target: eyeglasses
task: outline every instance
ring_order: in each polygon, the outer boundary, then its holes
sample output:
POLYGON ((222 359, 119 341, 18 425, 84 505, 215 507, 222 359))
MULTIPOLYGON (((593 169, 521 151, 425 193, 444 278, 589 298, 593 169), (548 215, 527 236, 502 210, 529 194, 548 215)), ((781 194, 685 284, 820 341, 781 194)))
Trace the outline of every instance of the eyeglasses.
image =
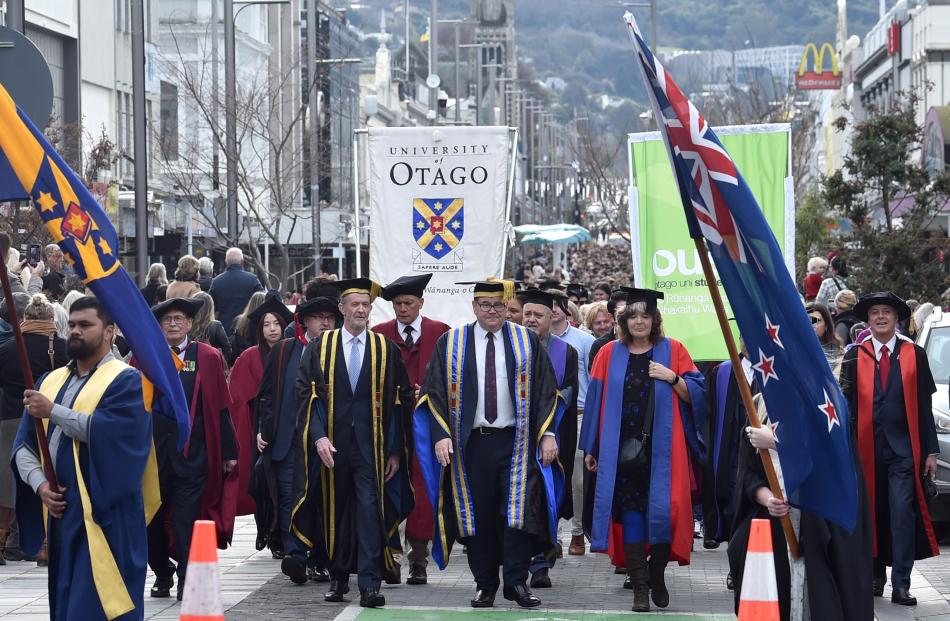
POLYGON ((492 304, 485 302, 481 302, 477 304, 481 311, 487 313, 493 311, 500 313, 506 310, 507 306, 505 303, 500 302, 492 304))
POLYGON ((182 315, 167 315, 161 318, 161 323, 165 325, 180 324, 184 324, 188 318, 182 315))
POLYGON ((817 316, 810 316, 811 322, 812 324, 816 324, 822 321, 822 318, 817 316))

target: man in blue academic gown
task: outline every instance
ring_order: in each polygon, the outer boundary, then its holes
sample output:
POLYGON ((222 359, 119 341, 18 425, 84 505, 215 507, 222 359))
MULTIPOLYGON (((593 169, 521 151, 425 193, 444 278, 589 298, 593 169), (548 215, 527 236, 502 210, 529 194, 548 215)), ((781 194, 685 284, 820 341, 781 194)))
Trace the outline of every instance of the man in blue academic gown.
POLYGON ((146 514, 158 508, 146 502, 151 487, 144 477, 152 445, 151 417, 145 410, 140 373, 114 358, 110 350, 116 326, 98 300, 88 296, 73 303, 69 318, 69 365, 45 375, 36 391, 24 391, 25 412, 13 449, 17 482, 17 512, 23 551, 33 555, 39 548, 44 536, 42 504, 48 511, 49 587, 50 617, 57 620, 142 619, 147 552, 146 514), (41 465, 33 418, 46 423, 49 445, 60 490, 51 488, 41 465))

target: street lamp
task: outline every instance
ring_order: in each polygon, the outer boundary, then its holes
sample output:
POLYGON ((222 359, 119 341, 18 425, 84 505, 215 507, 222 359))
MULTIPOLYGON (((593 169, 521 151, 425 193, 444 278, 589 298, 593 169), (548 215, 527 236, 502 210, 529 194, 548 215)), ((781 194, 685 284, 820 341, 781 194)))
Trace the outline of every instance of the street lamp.
POLYGON ((650 8, 651 30, 651 47, 656 52, 657 40, 656 4, 657 0, 649 0, 649 2, 632 2, 634 3, 618 1, 617 4, 624 8, 650 8))
POLYGON ((225 83, 226 131, 226 199, 228 232, 236 245, 238 241, 237 179, 236 90, 235 19, 249 5, 271 5, 290 4, 290 0, 224 0, 225 44, 225 83), (235 3, 244 5, 235 14, 234 7, 235 3))
POLYGON ((460 87, 460 28, 461 24, 470 24, 475 22, 463 19, 453 19, 451 20, 439 20, 437 24, 450 24, 454 25, 455 63, 455 124, 461 124, 461 111, 459 103, 460 87))
MULTIPOLYGON (((476 58, 476 85, 475 108, 475 127, 480 125, 481 98, 482 82, 482 75, 481 54, 479 53, 476 58)), ((464 48, 481 49, 487 47, 487 44, 483 43, 476 43, 474 44, 467 44, 457 45, 457 48, 464 48)))

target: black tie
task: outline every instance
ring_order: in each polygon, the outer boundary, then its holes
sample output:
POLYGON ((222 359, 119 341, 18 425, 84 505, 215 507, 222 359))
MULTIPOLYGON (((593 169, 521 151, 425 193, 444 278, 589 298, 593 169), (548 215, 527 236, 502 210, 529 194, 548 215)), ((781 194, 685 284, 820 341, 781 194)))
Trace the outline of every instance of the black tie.
POLYGON ((179 355, 181 353, 182 349, 178 346, 172 346, 172 351, 177 355, 179 355))
POLYGON ((414 339, 412 335, 413 329, 413 325, 407 325, 404 329, 404 342, 407 348, 411 348, 414 343, 414 339))
POLYGON ((485 365, 485 409, 484 407, 485 418, 488 424, 493 424, 497 418, 497 392, 496 375, 494 337, 494 333, 488 332, 487 339, 485 365))

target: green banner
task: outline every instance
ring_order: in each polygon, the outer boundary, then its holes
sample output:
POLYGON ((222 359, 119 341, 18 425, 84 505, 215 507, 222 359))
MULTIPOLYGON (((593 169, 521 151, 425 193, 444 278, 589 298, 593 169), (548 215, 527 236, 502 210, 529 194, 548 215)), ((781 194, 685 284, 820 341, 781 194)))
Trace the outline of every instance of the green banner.
MULTIPOLYGON (((631 233, 636 286, 664 291, 665 299, 659 303, 666 335, 683 342, 695 360, 722 360, 728 357, 694 242, 689 236, 684 212, 664 143, 656 132, 644 134, 631 134, 629 143, 631 167, 631 233)), ((789 148, 790 134, 788 125, 720 127, 715 131, 754 194, 787 260, 794 253, 791 183, 785 179, 789 174, 789 148)), ((723 291, 727 314, 732 315, 723 291)), ((789 263, 790 273, 794 273, 793 264, 789 263)))

